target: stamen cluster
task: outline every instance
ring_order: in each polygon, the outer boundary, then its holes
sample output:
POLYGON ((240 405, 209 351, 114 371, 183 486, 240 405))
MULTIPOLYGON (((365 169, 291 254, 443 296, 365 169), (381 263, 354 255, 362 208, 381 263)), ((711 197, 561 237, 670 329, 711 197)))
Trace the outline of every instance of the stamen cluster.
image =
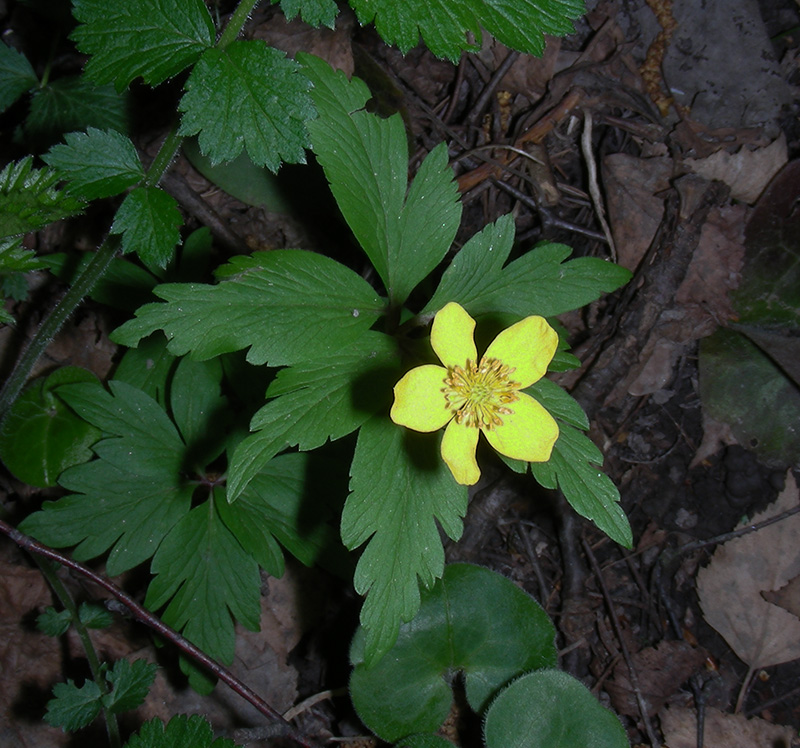
POLYGON ((458 424, 490 430, 503 424, 502 415, 509 415, 514 412, 506 406, 518 400, 519 383, 509 380, 515 369, 502 363, 497 359, 483 357, 478 365, 474 360, 467 360, 465 367, 455 366, 447 366, 447 375, 444 381, 445 387, 441 390, 445 397, 448 409, 455 411, 455 419, 458 424))

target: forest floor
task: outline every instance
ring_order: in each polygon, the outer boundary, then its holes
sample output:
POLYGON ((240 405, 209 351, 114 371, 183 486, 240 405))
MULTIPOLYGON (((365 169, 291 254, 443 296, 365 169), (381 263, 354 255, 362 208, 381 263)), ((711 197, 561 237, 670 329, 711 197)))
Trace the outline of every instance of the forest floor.
MULTIPOLYGON (((744 748, 800 745, 800 583, 798 489, 791 469, 800 466, 795 438, 773 438, 783 410, 796 414, 800 365, 797 325, 739 331, 767 357, 778 385, 759 388, 762 373, 713 336, 721 328, 729 330, 755 302, 738 290, 780 295, 800 253, 796 203, 800 196, 800 6, 791 0, 732 0, 703 4, 685 0, 598 0, 564 40, 550 40, 542 59, 513 53, 494 42, 456 65, 436 59, 421 46, 403 56, 344 13, 334 32, 283 21, 274 8, 262 8, 252 20, 251 33, 291 52, 302 47, 369 81, 378 110, 400 111, 408 128, 413 170, 436 143, 447 141, 465 207, 457 245, 502 214, 513 213, 522 250, 541 240, 567 243, 577 255, 612 259, 634 272, 627 287, 561 319, 583 367, 558 378, 591 416, 590 436, 605 456, 604 469, 618 487, 635 536, 631 552, 618 547, 531 479, 489 470, 474 490, 462 542, 448 547, 448 559, 483 564, 511 578, 540 601, 556 624, 561 664, 619 714, 634 746, 744 748)), ((281 712, 316 694, 334 693, 305 705, 296 721, 309 734, 345 738, 348 747, 371 746, 342 692, 348 680, 344 643, 357 620, 358 598, 345 584, 291 563, 283 580, 266 579, 261 633, 240 632, 234 670, 281 712)), ((6 539, 0 541, 0 673, 0 745, 33 748, 103 744, 99 727, 71 737, 40 722, 53 682, 84 673, 78 642, 59 643, 36 632, 32 620, 52 598, 37 569, 6 539)), ((166 182, 193 226, 208 225, 223 251, 336 245, 352 253, 326 203, 307 201, 284 214, 245 204, 218 189, 181 157, 166 182)), ((221 686, 202 699, 174 678, 174 665, 135 624, 122 620, 98 635, 101 652, 112 658, 141 653, 165 664, 144 707, 130 715, 128 729, 146 718, 190 711, 209 715, 216 730, 249 746, 274 745, 253 726, 258 717, 221 686)), ((106 377, 118 354, 107 333, 125 319, 97 303, 87 303, 53 342, 39 370, 72 363, 106 377)), ((0 479, 0 494, 7 516, 18 517, 58 492, 28 489, 6 473, 0 479)), ((150 152, 166 129, 157 106, 138 113, 137 145, 150 152)), ((10 357, 38 320, 35 308, 20 306, 20 329, 0 331, 0 344, 10 357)), ((0 21, 10 30, 25 17, 21 4, 0 2, 0 21)), ((38 250, 57 251, 66 234, 61 226, 40 233, 38 250)), ((74 242, 90 247, 103 227, 84 222, 74 242)), ((36 275, 36 304, 53 291, 50 277, 36 275)), ((479 745, 474 729, 449 734, 463 747, 479 745)))

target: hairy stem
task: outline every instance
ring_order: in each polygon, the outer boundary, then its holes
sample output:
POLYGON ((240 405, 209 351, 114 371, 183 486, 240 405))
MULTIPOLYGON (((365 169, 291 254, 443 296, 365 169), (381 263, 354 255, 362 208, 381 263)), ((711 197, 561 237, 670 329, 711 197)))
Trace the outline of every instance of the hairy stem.
MULTIPOLYGON (((62 605, 69 613, 86 655, 92 677, 103 696, 109 692, 108 686, 101 670, 101 664, 88 632, 80 618, 78 609, 71 595, 57 575, 55 565, 49 559, 34 556, 39 568, 62 605)), ((121 744, 120 732, 116 716, 104 705, 102 708, 106 724, 110 748, 120 748, 121 744)))
POLYGON ((248 17, 259 0, 242 0, 234 11, 216 45, 218 49, 223 50, 237 38, 243 27, 248 17))

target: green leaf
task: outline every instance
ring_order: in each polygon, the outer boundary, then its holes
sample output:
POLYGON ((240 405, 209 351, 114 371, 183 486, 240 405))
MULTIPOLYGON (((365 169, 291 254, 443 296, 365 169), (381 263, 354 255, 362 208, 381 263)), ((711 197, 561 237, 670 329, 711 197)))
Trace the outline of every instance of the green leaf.
POLYGON ((545 670, 531 673, 520 678, 499 694, 487 712, 484 727, 485 744, 487 748, 607 748, 628 748, 629 744, 625 730, 616 716, 602 706, 587 688, 576 679, 564 672, 553 670, 545 670))
POLYGON ((97 684, 91 680, 87 680, 79 689, 71 679, 66 682, 56 684, 53 689, 54 699, 47 702, 47 711, 43 720, 54 727, 60 727, 66 732, 71 732, 87 726, 96 718, 101 709, 101 693, 97 684))
POLYGON ((141 341, 138 347, 126 350, 116 369, 115 379, 130 384, 143 392, 158 403, 162 408, 166 408, 167 381, 173 368, 176 358, 168 352, 164 336, 159 333, 141 341))
POLYGON ((38 85, 38 79, 34 70, 25 56, 18 51, 4 43, 0 43, 0 112, 4 111, 12 105, 22 94, 38 85))
MULTIPOLYGON (((45 261, 37 257, 35 251, 23 248, 21 236, 17 238, 10 238, 0 239, 0 274, 22 273, 47 267, 45 261)), ((25 291, 27 296, 27 283, 25 291)))
POLYGON ((90 56, 85 73, 99 83, 113 83, 119 92, 140 75, 149 85, 156 85, 176 75, 197 60, 202 51, 214 43, 215 31, 212 20, 202 0, 132 0, 110 3, 105 0, 73 0, 73 14, 80 23, 71 36, 80 50, 90 56))
POLYGON ((203 716, 195 715, 177 715, 171 718, 169 723, 165 726, 160 720, 156 718, 144 723, 138 733, 131 736, 125 748, 236 748, 235 744, 230 739, 220 738, 214 740, 211 726, 203 716))
POLYGON ((443 572, 444 557, 438 525, 452 540, 460 537, 467 501, 467 489, 455 483, 439 454, 440 435, 413 433, 396 426, 386 416, 375 416, 361 427, 351 468, 351 493, 344 508, 341 527, 342 540, 350 550, 367 543, 358 563, 354 579, 355 589, 366 598, 360 614, 366 637, 364 661, 371 666, 394 645, 401 622, 408 621, 416 614, 420 604, 419 582, 428 589, 443 572))
POLYGON ((556 418, 584 431, 589 429, 589 420, 586 414, 576 400, 558 385, 548 379, 543 378, 530 387, 524 390, 539 402, 556 418))
POLYGON ((14 403, 0 433, 0 457, 11 472, 19 479, 33 486, 42 487, 55 486, 59 475, 69 467, 89 461, 92 455, 90 447, 101 437, 101 431, 76 415, 65 403, 55 389, 69 382, 97 382, 93 374, 77 367, 65 367, 31 385, 14 403))
POLYGON ((52 169, 32 169, 33 156, 29 156, 16 163, 9 163, 0 173, 0 238, 11 237, 37 230, 48 224, 83 212, 84 202, 53 187, 60 179, 60 175, 52 169))
POLYGON ((173 197, 157 187, 138 187, 129 193, 118 210, 110 231, 114 234, 122 234, 122 253, 136 252, 144 263, 163 268, 172 259, 174 249, 180 239, 179 229, 183 222, 177 203, 173 197))
POLYGON ((237 445, 231 460, 228 499, 233 501, 257 472, 276 454, 288 446, 298 446, 302 450, 310 450, 349 434, 360 426, 377 410, 387 406, 393 384, 399 377, 399 354, 394 340, 381 333, 368 331, 339 353, 319 360, 300 364, 281 370, 267 390, 267 397, 275 397, 255 414, 251 422, 253 433, 237 445))
POLYGON ((157 665, 141 659, 130 662, 123 657, 115 662, 111 671, 105 676, 112 690, 102 698, 103 705, 114 713, 119 713, 137 708, 143 703, 154 680, 157 670, 157 665))
MULTIPOLYGON (((780 366, 777 358, 766 355, 764 351, 738 331, 718 329, 715 333, 701 341, 699 358, 700 374, 700 392, 703 405, 715 419, 729 424, 737 441, 757 454, 765 462, 779 469, 796 464, 800 448, 800 436, 797 426, 800 415, 800 393, 797 385, 787 375, 788 366, 780 366)), ((784 350, 789 351, 789 343, 797 337, 784 341, 784 350)))
POLYGON ((437 56, 456 62, 463 50, 478 51, 481 46, 481 28, 485 30, 511 49, 541 56, 545 45, 543 35, 563 36, 574 31, 571 20, 579 17, 586 11, 582 0, 518 0, 512 3, 500 0, 407 0, 401 3, 391 0, 349 0, 361 24, 375 23, 376 30, 388 44, 397 44, 403 53, 417 45, 421 36, 428 48, 437 56))
POLYGON ((110 85, 97 86, 84 77, 72 76, 58 79, 35 91, 31 100, 30 112, 24 127, 25 134, 36 146, 47 145, 60 140, 64 133, 83 130, 91 126, 103 130, 128 131, 128 99, 126 94, 120 94, 110 85))
POLYGON ((397 744, 397 748, 452 748, 453 743, 435 734, 417 734, 405 738, 397 744))
MULTIPOLYGON (((211 656, 227 664, 233 661, 235 636, 232 615, 250 630, 259 631, 260 609, 260 578, 256 561, 243 548, 221 519, 217 507, 225 503, 224 492, 217 491, 214 496, 185 515, 163 540, 151 564, 151 571, 154 575, 144 602, 151 610, 157 610, 170 601, 162 615, 164 622, 176 629, 211 656)), ((190 683, 201 692, 209 690, 206 676, 193 669, 189 673, 190 683)))
POLYGON ((69 182, 68 192, 84 199, 89 200, 116 195, 121 193, 145 176, 135 147, 129 138, 113 130, 104 131, 90 127, 86 133, 75 132, 65 135, 66 144, 56 145, 43 157, 44 162, 61 172, 69 182))
POLYGON ((324 61, 304 54, 301 59, 314 83, 312 94, 320 118, 308 124, 313 150, 324 170, 332 192, 345 219, 384 282, 392 301, 401 304, 417 284, 435 268, 450 247, 460 222, 461 207, 444 143, 434 149, 423 162, 410 188, 407 183, 408 163, 407 139, 402 119, 398 114, 385 120, 363 109, 371 94, 363 82, 355 79, 349 82, 342 72, 334 72, 324 61))
POLYGON ((545 463, 531 463, 531 470, 537 481, 545 488, 554 489, 558 486, 574 509, 582 516, 592 521, 614 541, 627 548, 632 548, 632 533, 627 517, 619 505, 620 495, 614 483, 595 466, 602 466, 603 460, 602 454, 586 435, 564 423, 559 423, 560 435, 554 447, 550 461, 545 463))
POLYGON ((257 253, 250 257, 235 257, 217 272, 222 282, 215 286, 195 284, 164 284, 155 289, 155 294, 169 303, 148 304, 137 311, 137 317, 116 330, 112 337, 118 343, 134 347, 140 339, 162 328, 170 341, 169 350, 176 355, 192 352, 194 359, 204 359, 249 347, 247 361, 254 364, 288 365, 334 356, 357 340, 380 316, 384 306, 368 283, 348 268, 322 255, 300 250, 276 250, 257 253))
POLYGON ((482 713, 499 689, 523 672, 556 665, 555 629, 541 606, 511 581, 487 569, 466 564, 447 565, 443 576, 431 590, 422 593, 422 601, 418 614, 401 628, 396 644, 373 668, 366 667, 363 660, 364 637, 362 631, 357 632, 351 650, 351 660, 355 667, 350 680, 351 698, 361 720, 382 739, 392 742, 412 733, 435 732, 449 715, 453 699, 450 680, 456 671, 464 672, 467 699, 475 712, 482 713))
POLYGON ((144 477, 116 468, 101 459, 69 469, 62 475, 61 484, 69 490, 79 492, 54 502, 45 502, 41 511, 29 515, 20 526, 21 530, 54 547, 77 546, 72 555, 79 561, 95 558, 111 548, 106 567, 108 575, 115 576, 134 567, 151 557, 165 536, 189 508, 194 487, 184 485, 168 473, 144 477))
POLYGON ((337 466, 319 455, 293 453, 279 456, 269 461, 254 477, 235 503, 220 503, 218 509, 223 521, 243 546, 271 576, 280 577, 284 570, 284 558, 276 540, 305 565, 311 566, 339 540, 331 524, 333 513, 329 497, 337 495, 336 488, 346 489, 345 485, 337 486, 337 466))
MULTIPOLYGON (((336 17, 339 11, 336 2, 332 0, 280 0, 281 9, 288 20, 291 20, 299 14, 304 22, 314 26, 325 25, 333 30, 336 17)), ((272 0, 273 4, 278 0, 272 0)))
POLYGON ((512 216, 504 216, 475 235, 464 245, 444 274, 435 294, 422 313, 433 314, 451 301, 457 301, 473 316, 492 313, 506 313, 520 318, 532 315, 553 316, 581 307, 599 298, 602 293, 614 291, 630 279, 632 273, 621 267, 597 258, 580 258, 564 262, 572 250, 563 244, 540 244, 503 268, 513 245, 514 225, 512 216))
POLYGON ((253 162, 276 173, 282 162, 305 163, 304 149, 308 143, 305 122, 315 114, 308 92, 310 84, 298 65, 281 51, 270 47, 260 40, 234 41, 224 50, 214 48, 205 51, 187 80, 185 94, 178 107, 184 114, 179 131, 181 135, 199 135, 200 151, 208 156, 213 164, 234 159, 245 149, 253 162))
POLYGON ((101 629, 110 627, 113 622, 113 617, 111 613, 99 604, 82 602, 78 609, 79 618, 85 627, 95 629, 101 629))
POLYGON ((52 606, 48 606, 36 619, 36 625, 39 630, 47 636, 56 637, 63 635, 69 628, 72 622, 71 613, 67 610, 56 611, 52 606))

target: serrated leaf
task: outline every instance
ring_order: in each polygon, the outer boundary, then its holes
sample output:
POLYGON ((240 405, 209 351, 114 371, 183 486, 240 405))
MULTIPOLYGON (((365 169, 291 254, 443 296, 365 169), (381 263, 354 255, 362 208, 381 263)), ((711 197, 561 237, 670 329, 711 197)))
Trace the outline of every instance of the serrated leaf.
POLYGON ((156 675, 157 665, 142 659, 131 662, 123 658, 114 662, 113 668, 107 673, 106 678, 111 687, 111 691, 102 698, 103 705, 114 713, 135 709, 141 705, 147 695, 156 675))
POLYGON ((132 347, 142 338, 162 328, 170 341, 169 350, 177 356, 192 352, 194 359, 204 359, 249 347, 247 361, 254 364, 289 365, 336 355, 359 338, 380 316, 384 306, 366 281, 344 266, 324 256, 300 250, 276 250, 233 259, 217 272, 222 281, 216 286, 193 284, 165 284, 155 288, 155 294, 168 302, 146 305, 137 311, 137 317, 116 330, 112 336, 113 341, 132 347))
POLYGON ((589 430, 589 419, 577 401, 557 384, 546 378, 542 378, 535 384, 523 391, 529 394, 539 402, 556 418, 580 429, 589 430))
POLYGON ((632 532, 627 518, 619 503, 620 498, 619 491, 611 480, 595 466, 601 466, 603 462, 602 454, 586 435, 569 425, 561 422, 559 437, 554 447, 550 461, 545 463, 531 463, 531 470, 537 481, 546 488, 553 489, 559 487, 570 504, 580 515, 592 521, 614 541, 627 548, 632 548, 632 532))
MULTIPOLYGON (((333 30, 336 17, 339 11, 336 2, 332 0, 280 0, 281 9, 288 20, 291 20, 299 14, 304 22, 314 26, 325 25, 333 30)), ((273 4, 278 0, 272 0, 273 4)))
MULTIPOLYGON (((22 247, 22 238, 5 238, 0 240, 0 274, 7 274, 22 273, 46 267, 46 262, 36 256, 35 251, 22 247)), ((8 290, 4 287, 4 292, 16 299, 8 290)), ((27 283, 25 289, 27 296, 27 283)))
POLYGON ((36 74, 25 55, 4 43, 0 43, 0 112, 4 111, 12 105, 22 94, 36 86, 39 82, 36 74))
POLYGON ((396 343, 383 333, 368 331, 341 352, 320 360, 303 363, 280 371, 267 390, 267 397, 275 397, 255 414, 251 422, 253 433, 236 446, 229 469, 229 501, 233 501, 257 472, 276 454, 288 446, 298 446, 303 450, 310 450, 351 433, 387 402, 393 384, 399 376, 397 372, 399 358, 396 343))
POLYGON ((385 416, 375 416, 361 427, 351 469, 350 493, 344 508, 341 527, 342 540, 350 550, 367 543, 356 570, 354 584, 357 591, 367 597, 360 613, 366 639, 364 659, 368 666, 374 664, 395 642, 400 624, 411 619, 420 606, 419 583, 429 588, 443 572, 444 554, 437 524, 454 540, 460 537, 467 500, 467 488, 457 485, 439 455, 440 435, 413 433, 398 427, 385 416))
POLYGON ((472 315, 505 313, 519 317, 532 315, 553 316, 581 307, 599 298, 602 293, 614 291, 630 279, 630 272, 621 267, 597 258, 579 258, 563 262, 573 252, 568 246, 557 244, 538 245, 504 267, 514 241, 514 225, 512 216, 504 216, 472 237, 461 249, 445 272, 435 293, 421 314, 433 314, 451 301, 457 301, 472 315))
POLYGON ((158 403, 161 407, 166 409, 167 382, 174 365, 176 358, 168 352, 164 336, 159 333, 141 341, 138 347, 126 350, 116 369, 115 379, 130 384, 143 392, 158 403))
POLYGON ((109 627, 113 621, 113 615, 106 609, 99 604, 83 602, 80 606, 78 611, 80 620, 86 628, 100 629, 109 627))
POLYGON ((85 133, 75 132, 65 135, 66 143, 55 146, 42 158, 48 165, 60 171, 69 182, 68 192, 84 199, 90 200, 117 195, 143 178, 144 172, 135 147, 129 138, 113 130, 104 131, 91 127, 85 133))
POLYGON ((503 690, 488 710, 484 725, 484 735, 487 748, 608 748, 626 748, 630 745, 625 730, 616 715, 604 707, 582 683, 567 673, 555 670, 544 670, 531 673, 520 678, 503 690))
POLYGON ((164 268, 172 258, 174 249, 180 239, 179 229, 183 222, 177 203, 173 197, 157 187, 138 187, 128 194, 118 210, 110 230, 112 234, 122 234, 122 250, 124 254, 135 252, 145 264, 151 264, 157 267, 164 268))
MULTIPOLYGON (((154 575, 146 596, 145 604, 154 611, 169 602, 161 618, 214 658, 228 664, 233 660, 235 636, 232 615, 250 630, 259 631, 260 609, 260 578, 256 561, 242 547, 221 519, 217 509, 218 504, 225 503, 224 492, 217 491, 214 496, 185 515, 163 540, 151 564, 151 571, 154 575)), ((203 688, 203 680, 195 677, 196 671, 190 671, 190 682, 203 688)))
POLYGON ((56 611, 52 606, 48 606, 36 619, 36 625, 39 630, 47 636, 56 637, 63 635, 69 628, 72 622, 71 613, 67 610, 56 611))
POLYGON ((467 564, 447 565, 443 577, 428 591, 423 591, 420 610, 413 620, 402 626, 395 646, 371 669, 363 663, 363 630, 358 631, 351 647, 351 662, 355 667, 350 679, 350 692, 353 703, 362 721, 384 740, 395 741, 409 734, 436 731, 447 718, 453 702, 451 679, 454 673, 463 672, 467 701, 478 714, 482 713, 498 690, 512 679, 529 670, 555 666, 557 659, 554 627, 540 605, 508 579, 487 569, 467 564))
POLYGON ((308 124, 313 150, 324 170, 332 192, 347 223, 384 282, 392 302, 402 303, 414 287, 435 268, 450 247, 460 221, 461 207, 444 143, 437 147, 426 157, 409 189, 407 180, 408 166, 407 139, 402 119, 399 115, 383 119, 363 109, 371 94, 361 80, 348 81, 342 72, 334 72, 327 63, 305 54, 301 58, 314 84, 312 95, 320 117, 308 124))
POLYGON ((53 186, 60 180, 59 173, 51 169, 32 169, 33 156, 29 156, 18 162, 9 163, 0 173, 0 238, 12 237, 36 230, 50 223, 81 213, 84 208, 84 202, 75 197, 67 195, 53 186))
POLYGON ((71 732, 87 726, 96 718, 101 709, 101 692, 95 681, 87 680, 81 688, 77 687, 72 679, 66 682, 56 684, 53 689, 54 699, 47 702, 47 711, 43 720, 54 727, 60 727, 66 732, 71 732))
POLYGON ((111 548, 106 568, 109 575, 114 576, 136 566, 152 556, 162 539, 188 510, 194 488, 178 482, 174 475, 144 477, 118 469, 101 459, 65 471, 60 482, 68 490, 78 492, 54 502, 45 502, 41 511, 30 514, 19 527, 47 545, 60 548, 78 544, 72 555, 79 561, 94 558, 111 548))
POLYGON ((212 20, 202 0, 131 0, 109 3, 105 0, 73 0, 73 15, 79 22, 71 37, 82 52, 91 55, 86 67, 86 74, 101 83, 113 83, 119 92, 140 75, 149 85, 156 85, 176 75, 197 60, 202 51, 213 44, 215 32, 212 20))
POLYGON ((215 48, 204 52, 187 80, 185 94, 178 107, 184 114, 179 131, 181 135, 197 135, 202 153, 208 156, 213 164, 234 159, 245 149, 253 162, 276 173, 282 162, 305 163, 305 148, 307 144, 306 121, 315 115, 308 91, 311 85, 298 64, 279 51, 258 40, 234 41, 223 50, 215 48))
POLYGON ((101 431, 75 415, 55 389, 69 382, 97 382, 93 374, 77 367, 65 367, 29 386, 14 403, 0 433, 0 456, 8 469, 18 478, 33 486, 42 487, 55 486, 59 475, 69 467, 89 461, 92 455, 90 447, 101 437, 101 431))
POLYGON ((311 566, 339 540, 330 523, 333 515, 329 496, 337 496, 337 488, 344 494, 347 485, 337 485, 337 465, 319 455, 293 453, 279 456, 269 461, 253 478, 235 503, 219 503, 218 509, 223 520, 242 545, 271 576, 281 577, 284 569, 284 558, 276 540, 305 565, 311 566))
POLYGON ((125 132, 128 127, 128 101, 126 93, 120 94, 110 85, 97 86, 82 76, 71 76, 58 79, 35 91, 31 99, 30 112, 24 126, 25 136, 36 145, 44 147, 60 140, 63 134, 73 131, 84 130, 88 127, 125 132))
POLYGON ((178 475, 183 466, 185 446, 172 422, 162 408, 151 398, 125 382, 111 380, 109 384, 110 394, 100 383, 65 385, 59 389, 59 394, 82 418, 111 436, 97 443, 93 449, 102 459, 122 470, 144 476, 156 476, 161 477, 178 475))
POLYGON ((203 716, 196 715, 177 715, 171 718, 166 727, 157 717, 144 723, 138 733, 131 736, 125 748, 236 748, 235 744, 227 738, 219 738, 214 741, 213 732, 209 723, 203 716))
POLYGON ((396 44, 404 53, 419 43, 420 36, 434 54, 455 62, 463 50, 478 51, 481 45, 481 28, 485 30, 511 49, 541 56, 545 46, 543 35, 563 36, 574 31, 571 20, 580 17, 585 11, 583 0, 521 0, 511 3, 499 0, 410 0, 400 3, 393 0, 349 0, 361 24, 375 23, 376 30, 387 43, 396 44))

